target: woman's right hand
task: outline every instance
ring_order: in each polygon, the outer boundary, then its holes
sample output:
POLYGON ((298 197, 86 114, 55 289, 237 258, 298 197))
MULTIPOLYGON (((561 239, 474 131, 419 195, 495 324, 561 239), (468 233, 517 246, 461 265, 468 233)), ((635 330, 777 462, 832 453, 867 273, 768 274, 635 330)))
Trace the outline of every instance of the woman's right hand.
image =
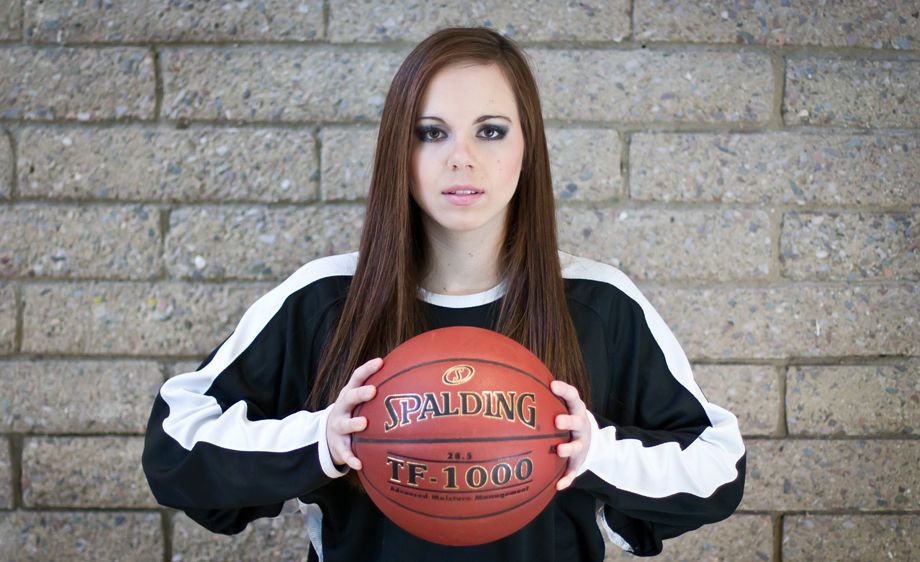
POLYGON ((356 369, 346 385, 340 392, 328 416, 326 428, 326 439, 333 462, 337 465, 347 464, 351 468, 359 471, 362 467, 361 461, 353 454, 351 447, 351 434, 365 429, 367 424, 366 417, 352 417, 352 411, 360 404, 372 399, 376 393, 376 388, 372 385, 363 385, 364 381, 371 375, 380 369, 383 363, 383 359, 378 357, 367 362, 356 369))

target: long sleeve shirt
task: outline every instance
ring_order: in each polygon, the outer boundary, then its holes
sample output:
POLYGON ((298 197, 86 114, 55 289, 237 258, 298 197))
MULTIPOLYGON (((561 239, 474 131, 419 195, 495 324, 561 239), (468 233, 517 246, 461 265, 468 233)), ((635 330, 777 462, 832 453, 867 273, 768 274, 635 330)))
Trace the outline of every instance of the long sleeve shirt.
MULTIPOLYGON (((479 546, 453 547, 430 543, 411 535, 384 517, 364 492, 340 477, 347 473, 333 463, 324 437, 328 410, 305 411, 323 345, 336 323, 357 263, 357 252, 312 260, 249 307, 230 336, 215 349, 196 371, 177 375, 163 385, 155 401, 147 430, 142 466, 159 503, 180 509, 214 533, 238 533, 256 518, 277 516, 285 505, 296 504, 305 515, 309 532, 309 559, 330 562, 424 560, 493 562, 530 561, 602 561, 605 538, 636 555, 650 556, 662 552, 663 540, 730 516, 742 498, 746 455, 736 419, 730 412, 707 401, 694 380, 687 357, 662 318, 627 276, 613 266, 559 252, 568 304, 590 380, 593 401, 589 406, 590 447, 571 487, 556 494, 548 506, 527 526, 503 539, 479 546)), ((440 295, 419 289, 434 328, 463 325, 494 329, 505 286, 472 295, 440 295)))

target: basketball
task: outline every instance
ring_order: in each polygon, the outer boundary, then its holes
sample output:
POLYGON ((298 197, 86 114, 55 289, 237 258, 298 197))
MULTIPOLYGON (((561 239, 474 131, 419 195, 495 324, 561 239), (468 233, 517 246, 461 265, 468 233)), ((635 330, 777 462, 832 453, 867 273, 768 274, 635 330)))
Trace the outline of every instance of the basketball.
POLYGON ((370 498, 384 515, 409 533, 428 541, 451 546, 470 546, 495 541, 522 528, 551 502, 557 481, 564 475, 568 461, 555 454, 557 445, 570 440, 570 432, 555 429, 555 416, 568 413, 564 401, 552 393, 548 385, 554 378, 544 364, 524 346, 496 332, 475 327, 453 327, 431 330, 408 340, 385 356, 383 366, 365 382, 377 387, 375 398, 356 407, 351 415, 367 417, 367 429, 352 435, 352 448, 364 467, 357 473, 370 498))

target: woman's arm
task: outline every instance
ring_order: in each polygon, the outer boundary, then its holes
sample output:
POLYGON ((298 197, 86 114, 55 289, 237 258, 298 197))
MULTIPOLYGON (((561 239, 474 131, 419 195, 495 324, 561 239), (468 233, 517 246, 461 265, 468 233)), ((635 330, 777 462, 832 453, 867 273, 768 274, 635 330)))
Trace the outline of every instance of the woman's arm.
POLYGON ((278 514, 284 501, 301 496, 344 474, 348 467, 336 468, 327 445, 326 420, 331 407, 315 412, 302 410, 310 383, 308 375, 315 355, 315 332, 328 302, 310 292, 312 283, 322 278, 322 270, 309 264, 250 306, 229 338, 217 348, 198 370, 173 377, 159 389, 148 424, 143 457, 143 468, 154 495, 161 504, 185 510, 190 516, 215 532, 239 532, 253 518, 278 514))
POLYGON ((640 292, 621 272, 615 284, 623 296, 610 310, 606 323, 610 330, 608 362, 614 372, 605 411, 581 409, 567 396, 571 417, 564 421, 580 441, 571 453, 575 463, 571 487, 587 491, 604 503, 603 516, 610 530, 626 543, 635 555, 654 555, 662 550, 662 540, 728 517, 741 501, 745 475, 745 449, 735 415, 707 401, 693 378, 688 360, 669 328, 640 292))

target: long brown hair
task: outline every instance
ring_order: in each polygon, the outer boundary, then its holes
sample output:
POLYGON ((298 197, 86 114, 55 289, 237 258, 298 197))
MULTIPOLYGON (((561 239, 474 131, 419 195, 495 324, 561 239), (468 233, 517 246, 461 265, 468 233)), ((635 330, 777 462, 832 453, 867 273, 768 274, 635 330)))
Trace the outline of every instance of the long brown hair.
POLYGON ((498 265, 507 287, 500 307, 495 330, 519 342, 536 354, 556 377, 577 387, 590 408, 590 389, 574 326, 569 314, 558 255, 554 198, 538 89, 524 55, 511 40, 485 28, 445 28, 426 38, 407 56, 392 81, 382 113, 357 265, 340 316, 323 352, 308 406, 318 410, 332 402, 358 366, 375 357, 382 357, 400 343, 426 330, 425 307, 418 295, 428 251, 419 208, 410 195, 410 185, 415 123, 426 87, 438 70, 455 63, 497 64, 511 84, 517 102, 525 145, 518 185, 510 204, 498 265))

